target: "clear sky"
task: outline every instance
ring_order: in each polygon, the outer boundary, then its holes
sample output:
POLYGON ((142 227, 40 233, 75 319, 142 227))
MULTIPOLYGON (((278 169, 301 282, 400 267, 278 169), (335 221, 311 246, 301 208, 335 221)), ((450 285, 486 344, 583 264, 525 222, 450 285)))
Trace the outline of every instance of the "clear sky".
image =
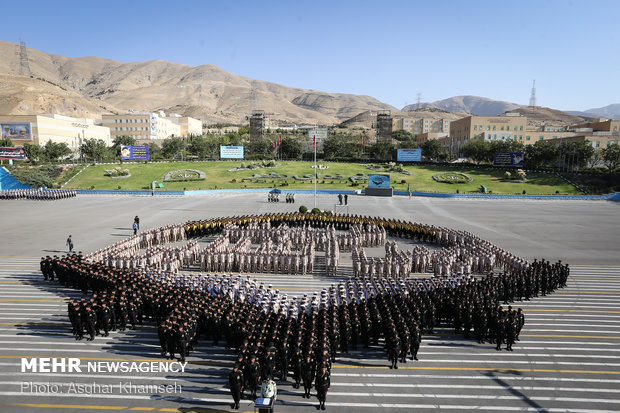
POLYGON ((523 104, 528 104, 533 79, 537 79, 537 104, 563 110, 583 110, 620 102, 620 0, 510 0, 342 1, 335 0, 243 1, 163 1, 117 0, 97 1, 7 1, 0 7, 0 39, 16 42, 21 38, 32 48, 69 57, 96 56, 127 62, 159 59, 191 65, 213 64, 235 74, 295 87, 333 92, 369 95, 400 109, 407 103, 415 103, 418 92, 424 101, 433 101, 459 95, 476 95, 523 104))

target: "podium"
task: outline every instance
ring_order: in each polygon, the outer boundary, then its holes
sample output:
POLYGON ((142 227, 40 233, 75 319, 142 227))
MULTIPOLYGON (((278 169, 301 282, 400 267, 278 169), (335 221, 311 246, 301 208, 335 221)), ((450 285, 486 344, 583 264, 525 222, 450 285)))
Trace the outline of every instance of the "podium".
POLYGON ((373 196, 392 197, 393 195, 393 188, 391 187, 386 188, 374 187, 366 187, 365 190, 365 196, 373 196))
POLYGON ((256 399, 254 408, 254 412, 257 413, 273 413, 274 409, 274 398, 260 398, 260 397, 256 399))

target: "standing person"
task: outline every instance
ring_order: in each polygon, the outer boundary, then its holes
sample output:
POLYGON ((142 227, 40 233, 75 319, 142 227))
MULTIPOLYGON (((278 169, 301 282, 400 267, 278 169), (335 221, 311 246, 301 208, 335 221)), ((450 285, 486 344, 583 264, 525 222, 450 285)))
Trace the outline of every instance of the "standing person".
POLYGON ((137 234, 138 226, 138 225, 135 221, 132 225, 133 230, 133 234, 135 235, 137 234))
POLYGON ((317 392, 317 397, 319 401, 319 407, 322 411, 326 409, 325 404, 326 398, 326 394, 330 387, 330 373, 327 369, 325 365, 322 365, 320 370, 317 375, 315 385, 317 392))
POLYGON ((140 228, 140 220, 138 216, 136 215, 134 219, 134 222, 137 226, 138 231, 140 228))
POLYGON ((343 196, 344 195, 340 194, 338 196, 339 201, 339 205, 342 205, 343 203, 343 196))
POLYGON ((347 205, 348 205, 348 196, 346 193, 344 196, 344 204, 347 205))
POLYGON ((239 369, 237 364, 235 364, 232 370, 229 375, 229 385, 230 389, 234 402, 233 409, 238 409, 242 391, 243 389, 243 374, 239 369))
POLYGON ((73 250, 73 242, 70 234, 66 241, 66 245, 68 246, 69 250, 69 252, 72 252, 73 250))

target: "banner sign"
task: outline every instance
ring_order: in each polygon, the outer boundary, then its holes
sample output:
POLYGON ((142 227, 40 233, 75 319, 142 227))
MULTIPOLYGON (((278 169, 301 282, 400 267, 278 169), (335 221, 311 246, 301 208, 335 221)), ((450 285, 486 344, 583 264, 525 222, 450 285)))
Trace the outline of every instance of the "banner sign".
POLYGON ((32 140, 31 127, 29 123, 0 123, 0 128, 2 132, 2 138, 8 138, 12 140, 32 140))
POLYGON ((524 158, 524 152, 508 152, 506 153, 495 153, 493 160, 493 166, 507 166, 522 167, 524 158))
POLYGON ((422 150, 420 149, 398 149, 397 152, 397 161, 410 161, 417 162, 421 161, 422 157, 422 150))
POLYGON ((244 146, 220 146, 220 159, 244 159, 244 146))
POLYGON ((0 159, 21 160, 27 160, 27 156, 25 150, 20 147, 0 147, 0 159))
POLYGON ((378 175, 369 175, 368 180, 368 187, 377 188, 390 188, 390 175, 380 175, 376 174, 378 175))
POLYGON ((149 155, 149 146, 131 146, 121 145, 121 159, 126 160, 148 160, 150 156, 149 155))

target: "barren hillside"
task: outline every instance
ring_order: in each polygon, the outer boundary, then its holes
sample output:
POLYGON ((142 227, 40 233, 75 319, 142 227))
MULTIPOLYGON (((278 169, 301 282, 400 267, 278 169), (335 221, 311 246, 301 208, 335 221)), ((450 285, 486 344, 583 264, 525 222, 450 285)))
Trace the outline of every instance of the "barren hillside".
MULTIPOLYGON (((191 66, 158 60, 145 62, 124 63, 98 57, 69 58, 28 48, 29 65, 33 76, 53 83, 83 98, 89 112, 102 101, 105 107, 114 107, 121 111, 128 110, 164 110, 200 118, 208 122, 227 121, 240 122, 254 109, 263 109, 271 120, 279 119, 302 123, 334 124, 368 110, 396 109, 371 97, 346 94, 331 94, 318 91, 293 88, 269 82, 250 79, 227 72, 213 65, 191 66)), ((11 79, 20 79, 18 45, 0 40, 0 74, 11 75, 11 79)), ((33 95, 49 93, 48 89, 37 91, 37 84, 33 84, 31 92, 20 96, 19 88, 11 87, 13 97, 23 103, 23 110, 38 108, 33 95)), ((9 104, 5 113, 13 113, 9 104)), ((8 96, 1 92, 0 99, 4 99, 8 96)), ((61 114, 70 114, 64 110, 61 114)))

